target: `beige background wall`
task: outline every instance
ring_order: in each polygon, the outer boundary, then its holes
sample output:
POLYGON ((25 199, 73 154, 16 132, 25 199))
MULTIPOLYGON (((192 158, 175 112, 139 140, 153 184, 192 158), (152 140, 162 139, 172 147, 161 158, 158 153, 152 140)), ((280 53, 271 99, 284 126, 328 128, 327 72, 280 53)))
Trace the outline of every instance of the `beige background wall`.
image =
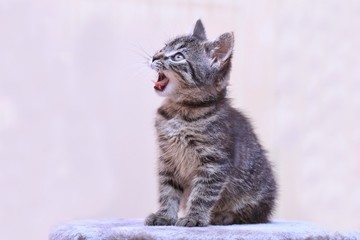
POLYGON ((156 209, 157 188, 155 171, 156 151, 153 124, 154 113, 161 100, 152 90, 151 80, 156 76, 145 64, 146 53, 153 54, 169 38, 188 31, 196 19, 201 17, 206 26, 209 38, 213 38, 226 31, 234 31, 236 39, 231 91, 234 104, 250 116, 275 166, 280 186, 280 196, 275 218, 308 220, 321 223, 336 229, 360 229, 360 0, 322 0, 266 0, 244 1, 216 0, 211 1, 79 0, 0 0, 0 239, 46 239, 50 226, 73 219, 143 217, 156 209))

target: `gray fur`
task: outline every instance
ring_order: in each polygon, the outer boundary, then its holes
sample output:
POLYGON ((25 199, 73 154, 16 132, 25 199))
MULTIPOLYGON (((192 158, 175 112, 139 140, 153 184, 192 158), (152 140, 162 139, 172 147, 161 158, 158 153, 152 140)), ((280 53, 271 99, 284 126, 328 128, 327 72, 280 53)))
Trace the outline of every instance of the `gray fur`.
POLYGON ((270 163, 266 158, 265 151, 259 142, 248 119, 241 113, 232 107, 226 93, 231 66, 231 60, 234 43, 234 37, 232 33, 223 34, 213 41, 206 40, 205 30, 199 19, 192 34, 178 37, 168 42, 165 47, 155 54, 150 66, 168 79, 168 83, 165 88, 157 91, 160 95, 167 97, 158 111, 155 124, 158 138, 160 155, 159 160, 160 209, 146 218, 145 225, 206 226, 210 224, 221 225, 244 223, 260 223, 267 222, 273 210, 277 189, 270 163), (181 206, 185 214, 183 217, 177 218, 181 206))

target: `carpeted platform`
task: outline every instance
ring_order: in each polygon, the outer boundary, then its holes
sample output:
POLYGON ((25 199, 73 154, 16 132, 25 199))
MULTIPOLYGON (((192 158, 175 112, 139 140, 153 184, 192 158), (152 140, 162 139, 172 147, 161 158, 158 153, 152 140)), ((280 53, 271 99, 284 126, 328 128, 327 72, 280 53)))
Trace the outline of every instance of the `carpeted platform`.
POLYGON ((360 232, 344 233, 328 231, 320 226, 306 222, 284 221, 273 221, 272 223, 264 224, 218 226, 191 228, 168 226, 151 227, 143 225, 143 220, 139 219, 120 219, 118 220, 93 220, 72 222, 55 227, 50 234, 49 240, 120 240, 124 239, 129 240, 154 240, 156 239, 163 240, 167 239, 172 240, 183 240, 187 239, 196 240, 266 240, 268 239, 275 240, 281 239, 286 240, 294 239, 299 240, 305 239, 308 240, 314 239, 318 240, 323 239, 330 240, 334 239, 339 240, 360 240, 360 232))

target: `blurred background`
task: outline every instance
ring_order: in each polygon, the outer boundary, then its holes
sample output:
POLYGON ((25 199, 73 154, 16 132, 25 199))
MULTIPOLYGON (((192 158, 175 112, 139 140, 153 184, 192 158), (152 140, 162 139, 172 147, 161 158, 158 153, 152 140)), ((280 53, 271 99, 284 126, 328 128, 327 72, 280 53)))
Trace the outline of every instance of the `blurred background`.
POLYGON ((147 57, 162 47, 164 42, 177 35, 187 33, 198 18, 203 19, 210 40, 227 31, 235 32, 235 50, 230 91, 235 106, 251 117, 257 132, 275 167, 280 190, 275 219, 292 219, 316 222, 337 230, 360 229, 360 0, 257 0, 249 1, 213 0, 209 1, 127 0, 25 0, 0 0, 0 239, 46 239, 52 226, 75 219, 108 218, 142 218, 157 209, 156 146, 153 122, 156 109, 163 100, 154 93, 151 81, 157 77, 147 66, 147 57))

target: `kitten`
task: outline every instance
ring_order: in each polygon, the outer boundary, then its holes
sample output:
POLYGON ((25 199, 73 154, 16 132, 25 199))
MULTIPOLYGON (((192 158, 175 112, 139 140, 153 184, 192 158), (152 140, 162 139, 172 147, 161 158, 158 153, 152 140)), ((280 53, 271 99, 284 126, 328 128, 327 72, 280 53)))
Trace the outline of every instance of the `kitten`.
POLYGON ((160 209, 145 220, 145 225, 206 226, 210 224, 221 225, 247 223, 262 223, 267 222, 273 210, 277 187, 270 164, 265 155, 265 151, 259 143, 251 125, 245 116, 230 105, 230 100, 225 96, 229 78, 234 41, 233 33, 224 33, 214 41, 208 41, 201 20, 198 20, 191 34, 178 37, 166 43, 164 48, 155 54, 151 60, 150 66, 158 72, 158 80, 154 83, 156 92, 160 95, 166 97, 164 102, 157 112, 156 127, 160 153, 159 161, 160 209), (185 216, 178 218, 178 212, 183 203, 185 216))

